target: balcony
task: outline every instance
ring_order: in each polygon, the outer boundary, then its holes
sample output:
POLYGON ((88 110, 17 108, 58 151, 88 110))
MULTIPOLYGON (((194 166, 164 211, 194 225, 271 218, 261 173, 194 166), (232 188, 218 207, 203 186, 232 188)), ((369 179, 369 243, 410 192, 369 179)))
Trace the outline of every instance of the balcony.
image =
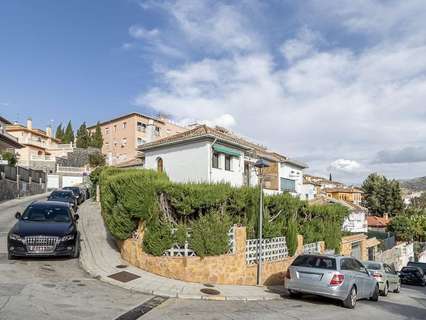
POLYGON ((54 162, 56 161, 55 157, 48 155, 31 155, 31 161, 45 161, 54 162))

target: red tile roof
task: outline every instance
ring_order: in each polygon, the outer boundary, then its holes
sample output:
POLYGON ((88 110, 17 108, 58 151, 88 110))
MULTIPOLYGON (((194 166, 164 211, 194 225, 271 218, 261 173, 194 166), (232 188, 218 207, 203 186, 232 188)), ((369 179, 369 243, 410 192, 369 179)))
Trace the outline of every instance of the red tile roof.
POLYGON ((369 216, 367 217, 368 227, 383 228, 384 228, 389 224, 390 220, 390 219, 382 217, 376 216, 369 216))

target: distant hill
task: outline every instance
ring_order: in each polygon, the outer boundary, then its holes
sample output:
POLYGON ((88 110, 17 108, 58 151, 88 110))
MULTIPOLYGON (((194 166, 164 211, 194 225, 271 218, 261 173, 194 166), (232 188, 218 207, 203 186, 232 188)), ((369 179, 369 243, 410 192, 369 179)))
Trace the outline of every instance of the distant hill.
POLYGON ((400 180, 401 187, 410 191, 426 191, 426 176, 424 177, 422 177, 405 180, 400 180))

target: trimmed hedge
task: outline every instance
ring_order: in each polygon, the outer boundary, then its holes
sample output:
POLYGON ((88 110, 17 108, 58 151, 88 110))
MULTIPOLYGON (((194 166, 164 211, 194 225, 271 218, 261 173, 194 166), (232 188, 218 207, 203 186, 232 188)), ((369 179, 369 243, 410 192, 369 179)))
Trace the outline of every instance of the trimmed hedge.
MULTIPOLYGON (((160 255, 174 243, 184 244, 188 240, 192 248, 200 256, 222 254, 228 251, 227 234, 231 224, 240 224, 246 226, 248 238, 257 238, 260 188, 246 187, 235 188, 227 184, 186 183, 188 184, 172 183, 165 174, 143 169, 130 169, 104 168, 97 179, 101 186, 101 204, 105 222, 113 236, 122 240, 129 238, 136 229, 140 220, 144 221, 146 231, 143 244, 146 251, 154 255, 160 255), (171 230, 172 226, 178 227, 173 236, 171 230), (191 237, 187 239, 188 228, 191 228, 191 237)), ((271 196, 265 195, 263 233, 265 238, 269 238, 286 235, 290 253, 295 252, 298 231, 305 236, 305 243, 325 240, 327 248, 338 249, 341 237, 341 228, 344 218, 348 213, 347 209, 339 205, 309 206, 306 202, 285 193, 271 196)))

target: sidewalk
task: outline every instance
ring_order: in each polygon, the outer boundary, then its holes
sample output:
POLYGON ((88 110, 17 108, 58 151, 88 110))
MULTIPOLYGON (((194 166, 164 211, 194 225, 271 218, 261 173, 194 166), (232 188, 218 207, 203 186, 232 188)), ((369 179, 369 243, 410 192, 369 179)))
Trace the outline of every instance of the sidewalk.
POLYGON ((80 217, 79 224, 79 228, 81 235, 81 245, 80 264, 90 275, 100 280, 131 290, 147 294, 158 295, 177 298, 190 299, 223 300, 238 300, 242 301, 257 300, 264 300, 281 299, 280 295, 283 291, 283 288, 279 286, 272 288, 249 286, 215 285, 213 289, 220 291, 220 295, 210 295, 199 292, 203 289, 209 288, 202 284, 186 282, 167 278, 153 274, 132 266, 122 260, 114 241, 105 228, 100 212, 99 205, 91 200, 87 200, 80 208, 78 212, 80 217), (121 282, 108 277, 108 276, 124 271, 140 277, 128 282, 121 282), (121 265, 127 265, 126 269, 116 267, 121 265))
POLYGON ((51 192, 45 192, 47 193, 38 194, 24 197, 12 199, 10 200, 6 200, 2 202, 0 202, 0 209, 5 209, 11 207, 33 200, 39 200, 45 198, 47 198, 50 193, 51 192))

